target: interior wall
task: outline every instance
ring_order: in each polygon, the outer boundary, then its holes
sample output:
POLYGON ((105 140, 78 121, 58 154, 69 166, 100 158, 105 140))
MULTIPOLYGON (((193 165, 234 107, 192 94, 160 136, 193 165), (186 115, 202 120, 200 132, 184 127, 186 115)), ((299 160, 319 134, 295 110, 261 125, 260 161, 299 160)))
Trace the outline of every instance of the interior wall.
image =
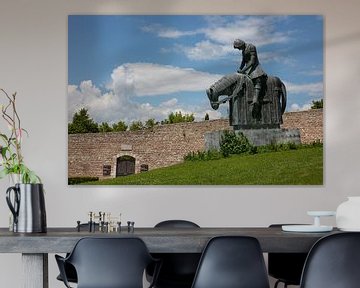
MULTIPOLYGON (((26 162, 41 176, 46 189, 46 205, 49 226, 76 226, 76 220, 85 221, 89 210, 98 210, 122 213, 124 221, 129 220, 135 221, 135 226, 151 226, 166 218, 184 218, 192 220, 203 226, 266 226, 273 222, 312 222, 305 212, 309 210, 333 210, 349 195, 360 195, 357 181, 360 159, 360 135, 358 125, 360 121, 360 99, 357 87, 360 73, 360 29, 358 12, 360 7, 360 2, 356 0, 304 0, 300 1, 276 0, 196 0, 30 0, 2 0, 0 4, 0 86, 10 92, 17 91, 19 111, 23 125, 29 132, 30 136, 24 140, 24 153, 26 162), (198 186, 175 187, 171 186, 111 187, 67 187, 67 108, 66 97, 67 75, 67 18, 69 14, 268 14, 324 14, 325 34, 324 68, 325 78, 325 130, 325 178, 323 186, 198 186)), ((1 254, 0 259, 0 277, 4 287, 20 287, 20 256, 1 254)), ((0 203, 0 227, 8 226, 8 209, 5 202, 5 189, 10 185, 5 178, 0 183, 0 188, 3 192, 3 199, 0 203)), ((50 256, 50 287, 63 287, 54 279, 56 272, 54 257, 50 256)), ((327 223, 335 224, 334 219, 328 219, 327 223)))

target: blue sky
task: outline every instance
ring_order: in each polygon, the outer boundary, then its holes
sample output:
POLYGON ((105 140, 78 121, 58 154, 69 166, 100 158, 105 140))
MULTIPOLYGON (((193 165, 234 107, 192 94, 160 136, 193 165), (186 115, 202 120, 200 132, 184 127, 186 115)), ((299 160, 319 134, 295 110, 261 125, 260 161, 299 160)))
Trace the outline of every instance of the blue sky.
POLYGON ((197 120, 203 119, 206 112, 213 119, 227 116, 227 104, 222 105, 221 109, 215 111, 211 109, 205 91, 210 85, 224 75, 233 73, 237 70, 241 60, 241 51, 233 49, 233 40, 239 38, 256 46, 260 62, 267 74, 280 77, 286 85, 288 92, 288 111, 308 109, 313 101, 323 98, 323 17, 318 15, 250 16, 191 16, 131 16, 109 15, 104 16, 70 15, 68 21, 68 118, 70 122, 74 112, 83 107, 87 108, 92 118, 98 122, 110 122, 155 119, 159 121, 165 119, 170 112, 194 113, 197 120))

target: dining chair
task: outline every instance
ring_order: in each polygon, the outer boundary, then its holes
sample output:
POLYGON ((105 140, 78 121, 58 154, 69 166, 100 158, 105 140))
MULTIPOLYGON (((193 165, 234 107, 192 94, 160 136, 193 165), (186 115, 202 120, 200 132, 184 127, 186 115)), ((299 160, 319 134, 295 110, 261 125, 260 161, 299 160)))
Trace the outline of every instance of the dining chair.
MULTIPOLYGON (((150 264, 156 262, 159 264, 155 266, 154 278, 154 282, 160 267, 160 262, 154 259, 150 254, 144 242, 138 238, 110 238, 106 237, 96 238, 89 237, 80 239, 76 244, 69 256, 65 258, 56 254, 55 256, 61 276, 66 287, 71 288, 65 272, 65 263, 69 263, 74 266, 77 274, 77 288, 91 288, 95 287, 108 288, 143 288, 143 275, 146 267, 150 264)), ((154 287, 152 282, 149 287, 154 287)))
MULTIPOLYGON (((158 276, 154 287, 159 288, 190 288, 192 284, 196 271, 201 255, 200 253, 157 253, 152 255, 158 259, 162 259, 162 266, 158 276)), ((188 228, 192 228, 196 229, 201 227, 195 223, 187 220, 166 220, 156 224, 154 229, 161 229, 168 228, 172 229, 181 228, 187 229, 188 228)), ((147 279, 150 280, 153 274, 153 267, 151 264, 147 270, 147 279)))
POLYGON ((193 288, 269 288, 269 283, 265 264, 261 248, 257 239, 249 236, 220 236, 213 238, 209 241, 202 254, 192 287, 193 288))
POLYGON ((303 270, 300 288, 356 288, 360 287, 360 232, 346 232, 344 233, 338 233, 323 237, 314 244, 310 251, 303 270))
MULTIPOLYGON (((278 280, 274 283, 274 288, 277 288, 280 283, 283 283, 284 287, 285 288, 289 285, 300 285, 300 281, 302 272, 307 255, 307 253, 268 253, 268 275, 278 280)), ((277 228, 287 224, 273 224, 268 227, 271 228, 277 228)))
MULTIPOLYGON (((65 272, 68 282, 75 283, 77 283, 77 274, 75 269, 74 266, 69 263, 65 262, 64 264, 64 268, 65 272)), ((87 229, 86 230, 90 229, 89 228, 89 224, 87 223, 83 223, 79 225, 81 230, 87 229)), ((64 281, 60 273, 56 278, 57 280, 62 281, 64 281)), ((97 229, 99 228, 99 224, 97 223, 95 223, 95 229, 97 229)), ((67 258, 69 255, 69 253, 67 253, 66 256, 67 258)))

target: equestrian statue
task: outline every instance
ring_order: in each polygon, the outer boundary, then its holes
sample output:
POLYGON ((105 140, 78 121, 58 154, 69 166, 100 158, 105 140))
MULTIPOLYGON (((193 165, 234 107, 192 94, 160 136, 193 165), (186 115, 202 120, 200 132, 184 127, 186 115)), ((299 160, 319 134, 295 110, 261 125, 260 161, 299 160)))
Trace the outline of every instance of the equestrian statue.
POLYGON ((247 43, 237 38, 234 42, 234 49, 238 49, 242 51, 242 60, 237 73, 226 75, 209 87, 206 91, 208 97, 212 108, 216 110, 220 105, 229 101, 229 121, 234 130, 247 129, 268 129, 279 128, 282 123, 282 116, 285 110, 287 98, 286 88, 283 82, 277 77, 267 75, 263 70, 258 59, 256 48, 253 44, 247 43))

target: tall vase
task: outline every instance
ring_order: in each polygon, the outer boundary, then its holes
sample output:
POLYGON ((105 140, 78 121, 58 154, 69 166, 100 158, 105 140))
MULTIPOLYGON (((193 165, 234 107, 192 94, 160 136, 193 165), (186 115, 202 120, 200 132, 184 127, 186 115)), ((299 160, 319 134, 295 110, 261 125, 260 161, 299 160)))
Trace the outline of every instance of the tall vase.
POLYGON ((336 223, 338 228, 343 231, 360 231, 360 196, 355 196, 353 197, 348 197, 348 200, 340 204, 337 209, 336 214, 336 223))
POLYGON ((44 193, 42 184, 15 184, 15 186, 9 187, 6 192, 6 200, 10 210, 13 215, 13 231, 23 233, 38 233, 47 232, 46 215, 44 193))

